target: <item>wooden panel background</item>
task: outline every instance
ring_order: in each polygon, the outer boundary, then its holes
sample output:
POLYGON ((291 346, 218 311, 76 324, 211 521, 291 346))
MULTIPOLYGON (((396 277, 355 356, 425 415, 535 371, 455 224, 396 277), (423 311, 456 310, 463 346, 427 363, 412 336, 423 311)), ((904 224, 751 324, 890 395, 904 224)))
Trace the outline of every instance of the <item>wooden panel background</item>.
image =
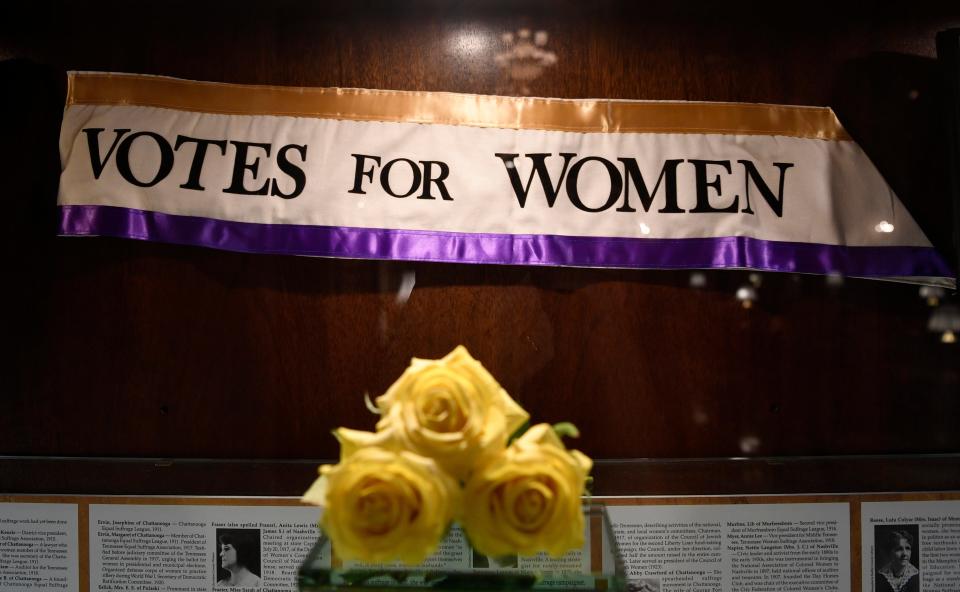
POLYGON ((335 457, 337 445, 328 432, 337 425, 373 428, 362 394, 381 394, 414 356, 438 358, 462 342, 539 421, 574 420, 584 431, 578 446, 597 458, 960 453, 960 347, 942 344, 925 326, 931 312, 914 287, 849 279, 837 287, 820 278, 763 273, 757 305, 745 310, 732 295, 748 278, 743 272, 707 273, 705 288, 691 288, 688 272, 590 270, 372 262, 252 255, 135 241, 55 238, 58 129, 67 69, 124 71, 227 82, 583 97, 738 101, 831 106, 939 248, 953 259, 944 121, 935 56, 935 33, 960 24, 960 13, 914 2, 909 13, 861 3, 856 11, 821 3, 774 8, 768 3, 686 3, 680 9, 608 2, 296 2, 287 0, 257 3, 96 3, 89 6, 43 3, 0 18, 4 260, 7 278, 2 293, 6 348, 0 428, 0 454, 282 459, 335 457), (558 62, 523 89, 493 59, 507 48, 501 34, 523 28, 547 31, 558 62), (395 299, 401 276, 413 272, 417 283, 407 303, 395 299))

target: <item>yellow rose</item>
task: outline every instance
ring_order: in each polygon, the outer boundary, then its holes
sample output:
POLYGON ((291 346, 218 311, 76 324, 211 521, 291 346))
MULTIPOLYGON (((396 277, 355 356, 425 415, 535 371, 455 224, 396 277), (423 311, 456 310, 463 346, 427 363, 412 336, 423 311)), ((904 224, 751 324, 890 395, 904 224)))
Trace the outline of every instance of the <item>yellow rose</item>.
MULTIPOLYGON (((321 476, 304 496, 303 501, 325 507, 320 526, 331 539, 334 551, 342 559, 369 562, 387 562, 399 560, 409 564, 420 563, 434 552, 452 520, 459 512, 461 494, 457 483, 447 475, 430 459, 405 451, 398 452, 374 446, 354 449, 344 446, 341 463, 319 467, 321 476)), ((356 439, 360 433, 349 429, 350 436, 356 439)))
POLYGON ((459 346, 441 360, 414 359, 404 374, 375 402, 383 415, 376 430, 390 433, 400 446, 436 460, 438 464, 456 478, 464 480, 476 464, 502 450, 511 434, 530 417, 506 392, 480 363, 472 357, 463 346, 459 346))
POLYGON ((499 455, 474 471, 465 487, 462 523, 471 542, 478 551, 489 556, 499 556, 516 553, 529 556, 543 550, 555 557, 584 545, 584 520, 580 499, 593 461, 578 451, 568 451, 549 424, 539 424, 532 427, 499 455))

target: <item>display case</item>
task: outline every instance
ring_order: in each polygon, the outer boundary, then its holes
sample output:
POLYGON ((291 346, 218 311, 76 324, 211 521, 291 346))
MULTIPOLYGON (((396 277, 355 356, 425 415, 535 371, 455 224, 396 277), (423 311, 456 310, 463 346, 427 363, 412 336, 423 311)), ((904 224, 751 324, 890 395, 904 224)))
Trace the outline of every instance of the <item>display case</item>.
MULTIPOLYGON (((574 445, 594 458, 592 496, 636 514, 617 514, 619 538, 633 526, 661 521, 637 508, 706 506, 703 515, 677 514, 679 522, 711 524, 718 509, 738 517, 736 506, 756 509, 756 520, 774 522, 780 510, 799 524, 823 509, 849 568, 824 588, 873 590, 885 531, 872 527, 906 515, 896 503, 932 504, 915 515, 946 525, 960 514, 960 358, 957 298, 953 288, 820 273, 724 269, 417 261, 415 257, 311 257, 202 247, 170 241, 61 236, 57 196, 65 153, 59 141, 67 96, 67 71, 119 72, 239 85, 403 91, 440 96, 551 98, 828 107, 954 275, 958 259, 957 34, 960 12, 924 3, 907 11, 876 5, 767 7, 748 2, 652 6, 615 2, 401 2, 310 4, 282 1, 255 5, 166 3, 130 9, 122 4, 23 6, 0 26, 0 101, 6 121, 2 149, 9 279, 2 294, 8 348, 0 423, 0 495, 6 511, 36 502, 74 507, 79 590, 104 582, 102 547, 94 545, 96 520, 131 521, 121 506, 192 508, 173 522, 201 520, 201 506, 262 506, 258 520, 269 522, 267 507, 293 508, 322 465, 341 453, 331 430, 341 426, 373 430, 377 420, 363 400, 384 394, 413 358, 440 358, 462 344, 538 422, 574 421, 581 435, 574 445)), ((634 589, 682 589, 632 554, 625 559, 634 589)), ((935 564, 921 524, 919 570, 951 590, 960 574, 935 564)), ((218 580, 219 544, 211 533, 199 548, 211 588, 218 580)), ((722 587, 707 579, 698 590, 744 588, 725 557, 722 587)), ((872 229, 895 223, 865 210, 859 222, 872 229)), ((225 510, 203 524, 242 522, 225 510)), ((487 186, 492 179, 476 176, 460 183, 487 186)), ((511 171, 491 156, 500 176, 511 171)))

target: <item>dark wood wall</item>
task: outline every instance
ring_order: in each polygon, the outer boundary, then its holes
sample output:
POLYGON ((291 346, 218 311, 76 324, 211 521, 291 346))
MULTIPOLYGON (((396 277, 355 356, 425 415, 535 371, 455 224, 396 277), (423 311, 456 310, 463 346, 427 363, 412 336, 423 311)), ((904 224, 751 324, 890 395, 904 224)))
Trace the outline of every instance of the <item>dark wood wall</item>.
POLYGON ((688 2, 676 9, 629 2, 437 2, 136 3, 30 6, 0 19, 3 199, 5 364, 0 429, 1 455, 295 459, 336 457, 333 427, 373 428, 362 395, 382 393, 413 357, 440 357, 462 342, 539 421, 574 420, 584 432, 578 446, 597 458, 960 453, 960 345, 944 345, 926 326, 932 310, 913 286, 848 279, 836 286, 820 278, 762 273, 756 305, 744 309, 733 293, 750 280, 745 272, 706 273, 706 287, 691 288, 689 272, 617 271, 372 262, 254 255, 135 241, 55 238, 58 134, 66 69, 123 71, 227 82, 583 97, 760 102, 832 106, 940 250, 953 252, 944 128, 934 40, 937 31, 960 25, 960 9, 950 12, 923 3, 896 10, 861 3, 855 10, 822 3, 776 8, 770 3, 688 2), (517 83, 493 59, 507 48, 501 34, 522 28, 547 31, 558 62, 529 84, 517 83), (408 302, 398 303, 395 290, 409 273, 417 280, 408 302))

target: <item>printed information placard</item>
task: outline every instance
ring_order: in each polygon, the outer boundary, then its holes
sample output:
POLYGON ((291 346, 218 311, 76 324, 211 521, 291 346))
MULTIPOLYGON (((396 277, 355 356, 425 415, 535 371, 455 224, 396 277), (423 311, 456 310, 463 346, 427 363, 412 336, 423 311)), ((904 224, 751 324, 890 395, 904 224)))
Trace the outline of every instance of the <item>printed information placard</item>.
POLYGON ((92 590, 111 590, 125 592, 135 586, 134 590, 162 590, 172 592, 201 592, 214 588, 249 588, 266 591, 296 590, 296 572, 299 564, 318 540, 317 509, 307 507, 291 507, 91 504, 89 508, 90 585, 92 590))
POLYGON ((946 501, 916 501, 866 502, 861 505, 862 543, 862 592, 900 592, 955 592, 960 589, 960 500, 946 501))
POLYGON ((729 590, 744 592, 786 591, 837 592, 850 590, 850 534, 849 505, 845 503, 782 503, 778 504, 631 505, 611 506, 609 512, 628 576, 639 590, 666 592, 719 592, 729 590))
MULTIPOLYGON (((937 493, 592 498, 606 506, 632 592, 888 592, 955 592, 960 589, 960 492, 937 493)), ((291 498, 204 498, 0 495, 0 590, 19 592, 66 590, 85 592, 202 592, 229 589, 266 592, 297 590, 296 572, 318 539, 319 510, 291 498)), ((458 528, 428 561, 445 570, 481 569, 502 572, 519 568, 554 569, 564 564, 585 571, 613 561, 610 540, 603 529, 588 523, 585 548, 560 558, 490 558, 473 555, 458 528)), ((321 566, 341 565, 335 554, 322 547, 317 558, 321 566)), ((564 582, 562 588, 577 589, 578 582, 564 582)))
POLYGON ((32 591, 77 590, 79 586, 78 531, 77 504, 17 503, 0 503, 0 590, 5 592, 32 591))

